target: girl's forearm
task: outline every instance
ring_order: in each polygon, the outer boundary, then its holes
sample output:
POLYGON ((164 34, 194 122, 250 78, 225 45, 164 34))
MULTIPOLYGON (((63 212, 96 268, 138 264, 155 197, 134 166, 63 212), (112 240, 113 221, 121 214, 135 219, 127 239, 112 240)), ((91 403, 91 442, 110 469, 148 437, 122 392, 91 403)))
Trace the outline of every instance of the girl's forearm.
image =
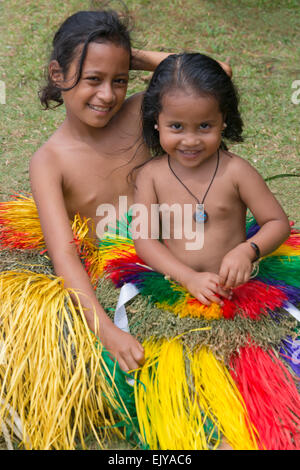
POLYGON ((71 254, 67 254, 63 256, 56 256, 52 258, 55 272, 57 276, 61 276, 64 280, 64 284, 67 289, 70 289, 72 300, 76 305, 79 301, 83 309, 88 326, 97 336, 100 336, 100 331, 113 324, 98 301, 93 287, 87 274, 78 257, 71 254))
POLYGON ((122 370, 126 371, 138 368, 144 361, 144 352, 143 348, 140 344, 133 336, 117 327, 107 315, 97 299, 89 278, 82 265, 78 257, 68 254, 61 257, 61 261, 57 258, 53 262, 56 273, 64 278, 65 286, 70 289, 70 294, 75 305, 79 303, 82 307, 89 329, 93 331, 107 350, 118 362, 122 370))
POLYGON ((254 248, 252 248, 250 244, 251 242, 255 243, 258 247, 260 251, 260 256, 265 256, 277 249, 288 237, 290 233, 290 228, 289 224, 288 219, 284 220, 272 220, 264 224, 256 234, 245 242, 248 252, 252 259, 256 258, 256 254, 254 248))
POLYGON ((161 61, 168 57, 171 54, 169 53, 153 51, 149 51, 133 49, 132 52, 132 58, 131 69, 135 70, 154 71, 161 61))
POLYGON ((194 270, 185 265, 174 256, 167 247, 157 240, 153 239, 139 239, 135 241, 135 248, 138 254, 143 260, 143 261, 153 269, 161 273, 182 285, 186 285, 188 278, 194 274, 194 270))
MULTIPOLYGON (((131 69, 135 70, 154 71, 159 64, 172 53, 168 52, 148 51, 142 50, 132 49, 132 58, 131 69)), ((228 75, 231 77, 232 75, 232 70, 229 64, 219 61, 217 61, 228 75)))

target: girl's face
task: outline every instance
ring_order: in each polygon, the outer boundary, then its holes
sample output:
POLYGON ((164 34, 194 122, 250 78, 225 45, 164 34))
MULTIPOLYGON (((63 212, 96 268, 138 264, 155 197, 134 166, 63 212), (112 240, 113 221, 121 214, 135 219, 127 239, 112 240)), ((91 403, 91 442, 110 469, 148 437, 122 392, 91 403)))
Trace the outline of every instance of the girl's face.
POLYGON ((212 95, 202 96, 193 91, 188 90, 176 89, 165 94, 162 99, 162 110, 159 115, 157 124, 159 133, 160 143, 165 152, 183 166, 193 168, 200 165, 214 155, 221 143, 221 133, 224 127, 223 115, 220 111, 218 102, 212 95))
MULTIPOLYGON (((130 57, 128 52, 124 48, 111 43, 97 43, 93 42, 89 44, 82 71, 81 77, 79 82, 75 87, 68 91, 62 93, 68 117, 74 121, 78 120, 89 126, 101 128, 105 126, 118 111, 121 107, 125 99, 127 89, 130 57)), ((80 54, 73 61, 70 66, 66 77, 64 77, 63 87, 70 87, 75 80, 80 54)))

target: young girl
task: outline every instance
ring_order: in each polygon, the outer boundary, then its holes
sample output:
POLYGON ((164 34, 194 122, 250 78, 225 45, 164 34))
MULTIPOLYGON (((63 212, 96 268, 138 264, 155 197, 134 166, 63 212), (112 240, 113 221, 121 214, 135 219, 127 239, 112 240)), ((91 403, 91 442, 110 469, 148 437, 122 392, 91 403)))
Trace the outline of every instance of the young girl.
MULTIPOLYGON (((118 360, 122 370, 135 369, 143 360, 143 348, 132 336, 120 330, 110 321, 96 298, 94 290, 77 254, 70 223, 76 213, 89 218, 97 224, 100 218, 96 216, 98 206, 103 203, 117 205, 119 195, 127 196, 129 205, 132 201, 132 191, 127 182, 127 173, 138 163, 145 161, 148 157, 148 150, 140 141, 140 109, 142 94, 137 94, 125 100, 127 88, 129 67, 153 71, 160 61, 169 54, 139 51, 132 52, 128 30, 114 11, 81 11, 68 18, 61 26, 54 37, 47 85, 40 93, 41 103, 49 109, 51 101, 65 105, 66 117, 63 123, 44 145, 32 157, 30 165, 30 175, 32 191, 38 210, 46 245, 57 275, 64 278, 66 286, 81 292, 80 301, 84 308, 88 325, 100 338, 104 345, 118 360), (95 325, 94 310, 99 325, 95 325)), ((229 74, 230 67, 223 64, 229 74)))
POLYGON ((205 305, 210 305, 213 301, 223 306, 223 299, 231 297, 231 290, 249 280, 254 261, 276 249, 290 234, 288 219, 262 178, 248 162, 226 150, 222 137, 238 142, 242 140, 242 122, 238 109, 237 93, 230 78, 214 60, 201 54, 182 54, 169 56, 156 69, 143 101, 143 133, 145 141, 155 156, 139 170, 136 183, 135 202, 146 206, 149 215, 155 204, 165 204, 167 208, 178 203, 183 208, 185 204, 192 205, 192 213, 196 213, 198 204, 204 204, 204 220, 193 220, 193 229, 197 229, 198 223, 204 224, 204 243, 202 249, 192 250, 186 249, 187 240, 182 229, 183 236, 180 238, 173 236, 178 227, 171 226, 170 238, 161 243, 156 239, 151 239, 151 221, 149 216, 149 235, 147 239, 139 238, 135 240, 136 251, 145 263, 186 287, 190 293, 205 305), (261 228, 255 235, 246 241, 245 225, 247 207, 252 212, 261 228))
MULTIPOLYGON (((258 329, 268 339, 280 329, 281 320, 287 317, 280 308, 285 309, 289 290, 299 296, 299 288, 290 277, 297 264, 296 256, 284 256, 292 245, 294 255, 298 255, 298 234, 275 254, 266 257, 288 238, 290 229, 287 217, 260 175, 249 163, 226 149, 223 138, 238 142, 242 140, 242 122, 238 108, 238 97, 232 82, 216 61, 200 54, 169 55, 157 68, 145 93, 142 106, 143 136, 154 157, 145 164, 140 165, 136 179, 131 231, 137 255, 131 251, 129 242, 121 238, 118 245, 112 238, 111 252, 107 257, 107 272, 118 288, 132 282, 153 307, 153 313, 136 318, 136 313, 128 313, 128 324, 131 331, 145 337, 146 363, 139 377, 142 385, 135 394, 139 397, 138 407, 146 442, 158 442, 164 448, 208 448, 198 442, 199 428, 198 408, 202 408, 217 425, 223 436, 220 449, 296 449, 299 433, 299 396, 292 377, 278 357, 283 334, 278 344, 269 342, 262 347, 258 329), (252 212, 260 228, 246 237, 246 209, 252 212), (261 276, 248 282, 253 270, 253 263, 261 257, 261 276), (191 236, 200 232, 199 244, 191 249, 191 236), (155 308, 163 309, 163 313, 157 314, 155 308), (280 271, 286 262, 287 270, 280 271), (278 380, 282 381, 277 391, 278 380), (191 224, 192 230, 185 230, 191 224)), ((204 426, 204 431, 209 440, 212 434, 204 426)))

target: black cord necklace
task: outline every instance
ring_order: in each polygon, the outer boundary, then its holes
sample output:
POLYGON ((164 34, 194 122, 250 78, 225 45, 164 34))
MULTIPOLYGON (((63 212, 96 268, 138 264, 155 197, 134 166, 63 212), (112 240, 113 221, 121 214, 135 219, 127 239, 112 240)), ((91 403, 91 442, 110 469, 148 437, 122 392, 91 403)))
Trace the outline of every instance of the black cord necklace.
POLYGON ((197 205, 196 210, 193 215, 194 220, 198 223, 203 223, 207 222, 208 218, 208 215, 203 206, 205 199, 214 180, 217 173, 218 168, 219 164, 219 150, 218 148, 217 157, 217 162, 215 170, 213 176, 201 202, 199 200, 190 190, 181 180, 176 174, 172 168, 170 162, 170 157, 168 154, 168 164, 171 171, 176 178, 184 187, 189 193, 197 202, 197 205))

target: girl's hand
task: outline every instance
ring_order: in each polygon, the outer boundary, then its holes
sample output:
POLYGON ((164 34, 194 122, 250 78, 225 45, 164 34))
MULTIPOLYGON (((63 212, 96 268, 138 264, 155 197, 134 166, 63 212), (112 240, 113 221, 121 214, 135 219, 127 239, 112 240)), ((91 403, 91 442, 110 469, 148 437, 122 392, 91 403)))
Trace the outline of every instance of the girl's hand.
POLYGON ((247 243, 242 243, 232 250, 225 255, 222 261, 219 273, 220 281, 221 284, 224 289, 228 289, 236 287, 245 283, 249 280, 252 270, 252 259, 254 258, 255 254, 251 246, 247 243))
POLYGON ((103 329, 100 335, 100 339, 105 347, 118 362, 121 369, 127 372, 139 368, 144 362, 144 350, 141 344, 131 335, 123 331, 113 324, 112 324, 107 328, 103 329))
POLYGON ((228 62, 222 62, 218 61, 218 62, 229 77, 232 78, 232 69, 228 62))
POLYGON ((231 292, 226 291, 220 284, 220 279, 218 275, 214 273, 204 272, 194 272, 184 283, 189 292, 203 304, 209 306, 213 302, 215 302, 221 306, 225 305, 223 301, 219 296, 227 298, 231 298, 231 292))

